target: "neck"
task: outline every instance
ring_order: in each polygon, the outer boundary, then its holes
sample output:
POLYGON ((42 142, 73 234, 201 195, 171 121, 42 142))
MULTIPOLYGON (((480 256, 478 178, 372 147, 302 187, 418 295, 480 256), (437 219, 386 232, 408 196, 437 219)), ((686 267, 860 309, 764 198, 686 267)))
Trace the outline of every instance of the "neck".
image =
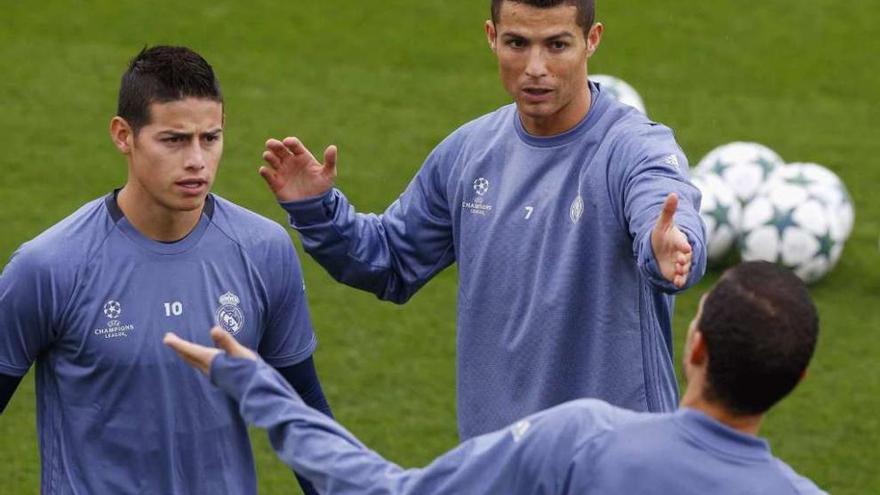
POLYGON ((584 91, 582 92, 582 96, 574 99, 551 115, 540 117, 532 117, 519 112, 520 119, 525 130, 530 134, 534 136, 547 137, 558 135, 570 130, 579 124, 585 117, 591 108, 592 98, 588 83, 584 91))
POLYGON ((132 226, 147 238, 161 242, 175 242, 187 236, 199 222, 204 205, 198 209, 186 211, 169 209, 151 199, 145 191, 129 183, 119 192, 117 199, 118 206, 132 226))
POLYGON ((750 435, 757 436, 764 414, 746 415, 736 414, 732 413, 724 407, 714 402, 708 400, 701 394, 696 392, 696 387, 689 386, 681 402, 681 407, 686 407, 697 410, 709 416, 723 424, 733 429, 750 435))

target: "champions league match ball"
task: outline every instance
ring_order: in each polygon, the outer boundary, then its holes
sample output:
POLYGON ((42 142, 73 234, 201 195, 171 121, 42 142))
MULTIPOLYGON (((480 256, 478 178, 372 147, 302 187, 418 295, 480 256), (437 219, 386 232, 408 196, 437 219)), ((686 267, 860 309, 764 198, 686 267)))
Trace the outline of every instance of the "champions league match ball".
POLYGON ((644 114, 646 114, 644 102, 636 90, 630 85, 624 81, 613 76, 612 75, 590 75, 589 79, 595 83, 599 84, 603 90, 608 91, 617 100, 638 110, 644 114))
POLYGON ((807 283, 816 282, 834 268, 841 255, 844 241, 834 234, 840 230, 839 220, 832 210, 822 200, 812 193, 807 185, 796 182, 777 181, 764 188, 744 207, 741 225, 740 252, 744 261, 759 260, 773 262, 790 269, 807 283))
POLYGON ((813 163, 792 163, 777 169, 769 178, 765 187, 769 189, 774 187, 776 183, 798 184, 804 186, 812 197, 825 205, 837 218, 834 235, 837 240, 846 241, 851 233, 854 225, 855 213, 853 204, 849 193, 841 179, 833 172, 821 165, 813 163))
POLYGON ((691 179, 692 183, 701 191, 702 195, 700 214, 706 228, 708 258, 710 263, 717 264, 722 261, 736 241, 739 234, 742 212, 742 208, 733 190, 717 176, 713 174, 696 174, 691 179))
POLYGON ((733 142, 718 147, 711 151, 697 164, 696 172, 703 174, 713 174, 718 176, 732 188, 742 205, 746 205, 758 192, 775 170, 785 164, 779 155, 769 148, 758 143, 744 142, 733 142))

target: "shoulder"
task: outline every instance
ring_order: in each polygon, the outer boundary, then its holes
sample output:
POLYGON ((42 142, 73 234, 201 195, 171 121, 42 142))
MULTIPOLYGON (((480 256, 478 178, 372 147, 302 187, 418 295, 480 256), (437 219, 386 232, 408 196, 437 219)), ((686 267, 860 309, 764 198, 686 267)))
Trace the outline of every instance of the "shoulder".
POLYGON ((468 122, 460 126, 442 141, 435 150, 451 150, 466 151, 468 147, 478 143, 485 145, 487 139, 494 139, 504 135, 505 131, 513 132, 512 118, 516 115, 516 108, 514 104, 508 104, 468 122))
POLYGON ((781 472, 784 477, 790 482, 796 493, 801 494, 820 495, 826 493, 809 479, 800 475, 784 462, 778 458, 774 458, 776 466, 781 472))
POLYGON ((611 115, 605 125, 606 132, 604 139, 607 147, 611 174, 617 177, 625 177, 643 170, 658 167, 687 176, 689 167, 687 156, 677 142, 673 130, 664 124, 653 121, 635 109, 609 106, 607 110, 611 115))
POLYGON ((650 120, 649 118, 632 108, 621 110, 615 110, 619 117, 609 123, 607 138, 611 140, 616 151, 636 154, 644 153, 659 147, 680 149, 676 141, 673 130, 664 124, 650 120))
POLYGON ((280 224, 248 209, 238 205, 215 194, 211 194, 214 199, 214 210, 211 222, 229 238, 246 250, 275 245, 289 246, 291 239, 285 228, 280 224))
POLYGON ((36 270, 56 275, 73 272, 93 253, 97 251, 114 228, 114 223, 104 204, 104 198, 99 198, 87 203, 67 217, 24 244, 14 253, 11 262, 23 269, 36 270))
POLYGON ((555 421, 576 425, 582 437, 588 437, 607 431, 612 431, 630 424, 636 423, 650 419, 654 415, 636 412, 611 405, 606 402, 596 399, 579 399, 567 402, 545 411, 548 417, 555 421))

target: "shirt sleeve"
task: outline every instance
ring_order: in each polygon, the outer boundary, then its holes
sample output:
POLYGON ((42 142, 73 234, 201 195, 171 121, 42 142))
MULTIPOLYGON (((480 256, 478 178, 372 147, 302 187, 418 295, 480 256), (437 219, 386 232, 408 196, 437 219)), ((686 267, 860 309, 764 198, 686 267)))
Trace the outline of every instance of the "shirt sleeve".
POLYGON ((248 423, 267 430, 271 443, 277 454, 288 466, 311 481, 321 494, 413 494, 424 495, 458 493, 557 494, 565 483, 564 474, 585 433, 590 435, 583 418, 587 417, 582 401, 567 404, 529 417, 505 429, 471 439, 440 457, 425 468, 404 469, 386 460, 364 445, 338 423, 303 404, 282 377, 264 363, 229 357, 221 353, 211 364, 211 380, 239 402, 241 414, 248 423))
POLYGON ((259 344, 258 351, 268 363, 277 368, 289 367, 299 363, 311 356, 317 345, 317 340, 314 332, 308 307, 302 270, 294 246, 286 232, 279 225, 277 234, 270 243, 263 262, 263 276, 269 291, 267 314, 267 325, 259 344))
POLYGON ((701 193, 689 180, 687 175, 688 165, 687 159, 668 128, 658 124, 646 124, 646 128, 639 130, 618 147, 618 159, 620 165, 612 176, 614 197, 618 198, 623 219, 633 239, 633 252, 641 272, 657 289, 667 293, 677 292, 693 285, 701 279, 706 270, 706 237, 704 225, 699 215, 701 193), (659 216, 666 197, 671 193, 676 193, 679 199, 679 205, 674 218, 676 226, 685 234, 692 249, 692 267, 685 286, 679 289, 663 277, 655 258, 651 241, 651 232, 659 216))
POLYGON ((54 340, 58 326, 57 319, 63 309, 65 272, 61 270, 53 270, 48 260, 41 260, 38 254, 22 247, 12 257, 0 276, 0 373, 15 376, 24 376, 39 354, 49 347, 54 340))
POLYGON ((454 262, 452 223, 446 193, 446 171, 450 166, 448 142, 444 142, 435 149, 401 196, 381 215, 357 213, 344 195, 337 189, 332 189, 324 195, 299 201, 280 204, 289 215, 291 226, 299 232, 305 250, 337 280, 351 286, 376 294, 381 299, 403 303, 437 273, 454 262))

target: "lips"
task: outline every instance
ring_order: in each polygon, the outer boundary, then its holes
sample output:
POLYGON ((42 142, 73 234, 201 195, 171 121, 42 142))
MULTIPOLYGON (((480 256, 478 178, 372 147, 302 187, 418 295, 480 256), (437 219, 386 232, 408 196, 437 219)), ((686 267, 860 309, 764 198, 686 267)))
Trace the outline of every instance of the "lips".
POLYGON ((542 87, 524 87, 522 90, 524 97, 527 101, 535 102, 539 102, 546 101, 550 95, 554 91, 550 88, 542 87))
POLYGON ((176 181, 175 185, 182 189, 186 192, 193 194, 200 194, 207 186, 207 180, 194 178, 192 179, 187 179, 176 181))

